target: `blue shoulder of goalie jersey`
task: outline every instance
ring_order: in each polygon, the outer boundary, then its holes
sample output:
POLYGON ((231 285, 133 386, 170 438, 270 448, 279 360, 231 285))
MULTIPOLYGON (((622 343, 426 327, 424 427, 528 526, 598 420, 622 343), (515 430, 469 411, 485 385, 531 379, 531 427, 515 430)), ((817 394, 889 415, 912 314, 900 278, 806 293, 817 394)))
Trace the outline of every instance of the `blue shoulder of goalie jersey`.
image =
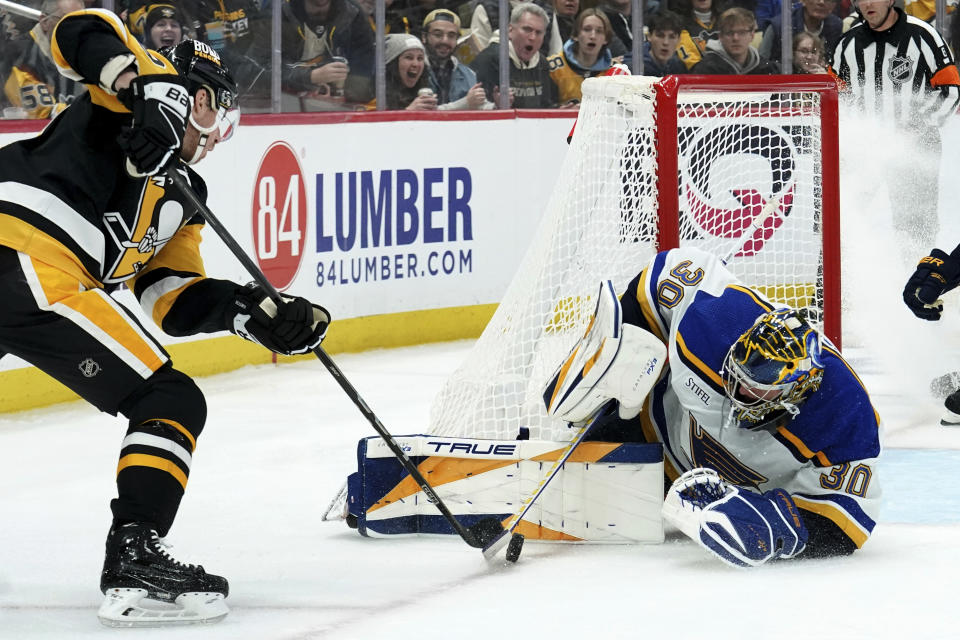
POLYGON ((777 429, 775 436, 800 462, 810 461, 818 467, 832 467, 846 462, 876 458, 880 453, 879 433, 880 419, 862 382, 840 353, 825 340, 822 355, 824 375, 819 389, 811 395, 791 422, 777 429))
POLYGON ((671 333, 676 333, 683 318, 695 315, 704 316, 711 335, 696 350, 709 366, 715 359, 709 356, 712 344, 720 354, 714 370, 718 371, 726 352, 718 344, 728 336, 717 333, 718 329, 725 329, 722 334, 731 333, 730 344, 761 314, 772 309, 773 305, 757 292, 741 285, 716 256, 694 248, 680 248, 658 253, 654 258, 630 284, 622 299, 625 321, 642 327, 652 332, 665 342, 669 341, 671 333), (735 326, 720 327, 716 320, 721 319, 728 325, 736 319, 735 326), (739 333, 732 334, 739 327, 739 333))
MULTIPOLYGON (((751 326, 758 316, 773 309, 774 305, 758 292, 740 284, 716 257, 696 249, 686 248, 661 252, 631 284, 623 298, 624 320, 648 329, 667 343, 674 334, 678 359, 719 394, 724 394, 721 371, 728 348, 751 326)), ((828 339, 822 337, 824 378, 820 389, 805 403, 797 417, 773 433, 799 462, 812 461, 816 466, 829 467, 842 462, 873 458, 879 454, 879 418, 860 379, 828 339)))

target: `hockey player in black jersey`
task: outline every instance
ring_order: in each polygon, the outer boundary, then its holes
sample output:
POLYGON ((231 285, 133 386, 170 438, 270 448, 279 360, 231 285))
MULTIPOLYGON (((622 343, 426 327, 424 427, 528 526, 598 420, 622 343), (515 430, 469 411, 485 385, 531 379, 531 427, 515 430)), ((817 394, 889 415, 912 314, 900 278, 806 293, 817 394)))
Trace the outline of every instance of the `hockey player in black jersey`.
MULTIPOLYGON (((932 249, 929 255, 921 258, 913 274, 909 277, 902 294, 905 303, 914 315, 924 320, 939 321, 943 311, 942 295, 956 288, 960 283, 960 245, 948 254, 937 248, 932 249)), ((944 404, 944 411, 941 417, 941 426, 960 426, 960 388, 947 395, 944 404)), ((956 373, 947 373, 943 379, 951 381, 955 380, 956 373)))
POLYGON ((236 86, 212 47, 189 39, 161 53, 145 50, 114 14, 99 9, 71 13, 56 26, 51 45, 54 61, 65 76, 84 83, 89 89, 38 136, 0 148, 0 356, 11 353, 37 366, 105 413, 127 417, 129 426, 121 446, 101 587, 107 597, 99 613, 104 624, 122 626, 211 622, 226 616, 227 580, 171 558, 162 541, 174 520, 188 480, 194 451, 207 414, 203 395, 192 379, 175 369, 163 347, 110 293, 124 284, 132 290, 145 312, 169 335, 180 336, 228 330, 281 354, 304 353, 320 344, 330 320, 326 310, 302 298, 287 298, 278 306, 259 288, 206 277, 198 248, 203 218, 163 173, 173 166, 203 199, 207 191, 201 178, 189 167, 215 148, 232 122, 236 86), (159 610, 140 603, 143 597, 179 605, 159 610))

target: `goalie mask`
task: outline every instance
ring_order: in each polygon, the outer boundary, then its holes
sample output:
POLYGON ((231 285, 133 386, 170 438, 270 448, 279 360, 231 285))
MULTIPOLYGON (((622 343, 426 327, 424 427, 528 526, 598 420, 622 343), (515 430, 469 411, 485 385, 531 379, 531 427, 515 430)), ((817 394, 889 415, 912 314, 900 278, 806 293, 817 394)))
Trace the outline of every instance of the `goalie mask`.
POLYGON ((187 39, 174 46, 161 49, 159 53, 170 61, 186 80, 191 102, 190 124, 200 132, 200 139, 195 155, 186 162, 193 165, 200 157, 211 133, 219 129, 221 142, 230 138, 239 121, 239 109, 235 106, 238 86, 222 63, 219 54, 205 42, 187 39), (205 90, 209 95, 211 108, 217 111, 213 125, 206 127, 200 126, 193 117, 192 110, 194 96, 201 90, 205 90))
POLYGON ((751 328, 732 345, 725 358, 722 375, 725 391, 731 404, 733 416, 740 425, 747 428, 764 427, 789 413, 791 417, 799 413, 799 407, 821 384, 823 372, 819 334, 792 309, 781 309, 760 316, 751 328))

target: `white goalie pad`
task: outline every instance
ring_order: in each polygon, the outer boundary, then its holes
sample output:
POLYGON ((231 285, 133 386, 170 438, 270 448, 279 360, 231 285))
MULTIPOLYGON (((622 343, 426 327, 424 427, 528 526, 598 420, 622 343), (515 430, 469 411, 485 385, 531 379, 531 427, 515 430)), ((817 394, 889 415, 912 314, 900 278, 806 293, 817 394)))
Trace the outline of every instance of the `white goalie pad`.
MULTIPOLYGON (((583 442, 515 529, 529 540, 604 543, 658 543, 663 541, 661 510, 663 495, 662 445, 583 442)), ((568 443, 537 441, 460 439, 425 436, 396 437, 451 512, 466 526, 492 516, 505 521, 519 511, 525 500, 537 490, 543 478, 566 449, 568 443)), ((347 521, 355 524, 362 535, 373 537, 419 534, 453 534, 449 524, 429 501, 379 437, 361 439, 358 449, 359 470, 348 478, 347 521)))
POLYGON ((147 590, 134 588, 115 588, 107 590, 104 601, 98 611, 98 618, 103 625, 111 627, 159 627, 220 622, 229 612, 223 594, 202 592, 184 593, 177 597, 174 604, 163 603, 147 599, 147 590))
POLYGON ((615 399, 619 402, 619 417, 626 419, 635 417, 660 374, 666 359, 666 346, 650 333, 638 327, 622 324, 622 309, 610 280, 601 283, 596 308, 584 336, 574 347, 546 386, 544 393, 544 402, 548 413, 575 424, 585 421, 608 400, 615 399))

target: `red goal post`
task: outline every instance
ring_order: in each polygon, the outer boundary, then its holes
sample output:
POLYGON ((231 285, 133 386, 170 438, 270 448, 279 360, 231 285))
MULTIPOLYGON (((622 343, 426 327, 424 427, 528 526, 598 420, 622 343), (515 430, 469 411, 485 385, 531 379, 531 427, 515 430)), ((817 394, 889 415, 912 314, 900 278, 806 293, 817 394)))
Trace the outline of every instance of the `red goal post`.
POLYGON ((566 425, 544 414, 541 395, 543 386, 586 327, 600 280, 612 279, 619 294, 657 250, 694 245, 720 256, 736 276, 774 300, 800 309, 839 346, 841 336, 838 191, 837 87, 827 76, 618 76, 585 80, 576 131, 540 226, 496 313, 460 368, 449 378, 432 406, 430 434, 500 439, 515 439, 519 427, 529 427, 530 438, 563 441, 570 437, 566 425))
MULTIPOLYGON (((822 330, 839 349, 841 342, 839 184, 838 90, 835 81, 829 76, 790 75, 786 76, 726 76, 681 75, 666 77, 654 85, 657 96, 657 125, 661 141, 678 140, 678 98, 682 93, 693 94, 712 92, 757 93, 783 92, 816 95, 818 100, 797 105, 754 108, 752 114, 760 117, 795 116, 802 117, 806 114, 819 121, 819 156, 821 188, 819 207, 822 244, 822 330)), ((679 155, 674 146, 673 153, 658 153, 658 190, 660 194, 677 193, 677 198, 661 197, 659 204, 660 233, 657 244, 661 250, 680 246, 680 188, 679 155)))

